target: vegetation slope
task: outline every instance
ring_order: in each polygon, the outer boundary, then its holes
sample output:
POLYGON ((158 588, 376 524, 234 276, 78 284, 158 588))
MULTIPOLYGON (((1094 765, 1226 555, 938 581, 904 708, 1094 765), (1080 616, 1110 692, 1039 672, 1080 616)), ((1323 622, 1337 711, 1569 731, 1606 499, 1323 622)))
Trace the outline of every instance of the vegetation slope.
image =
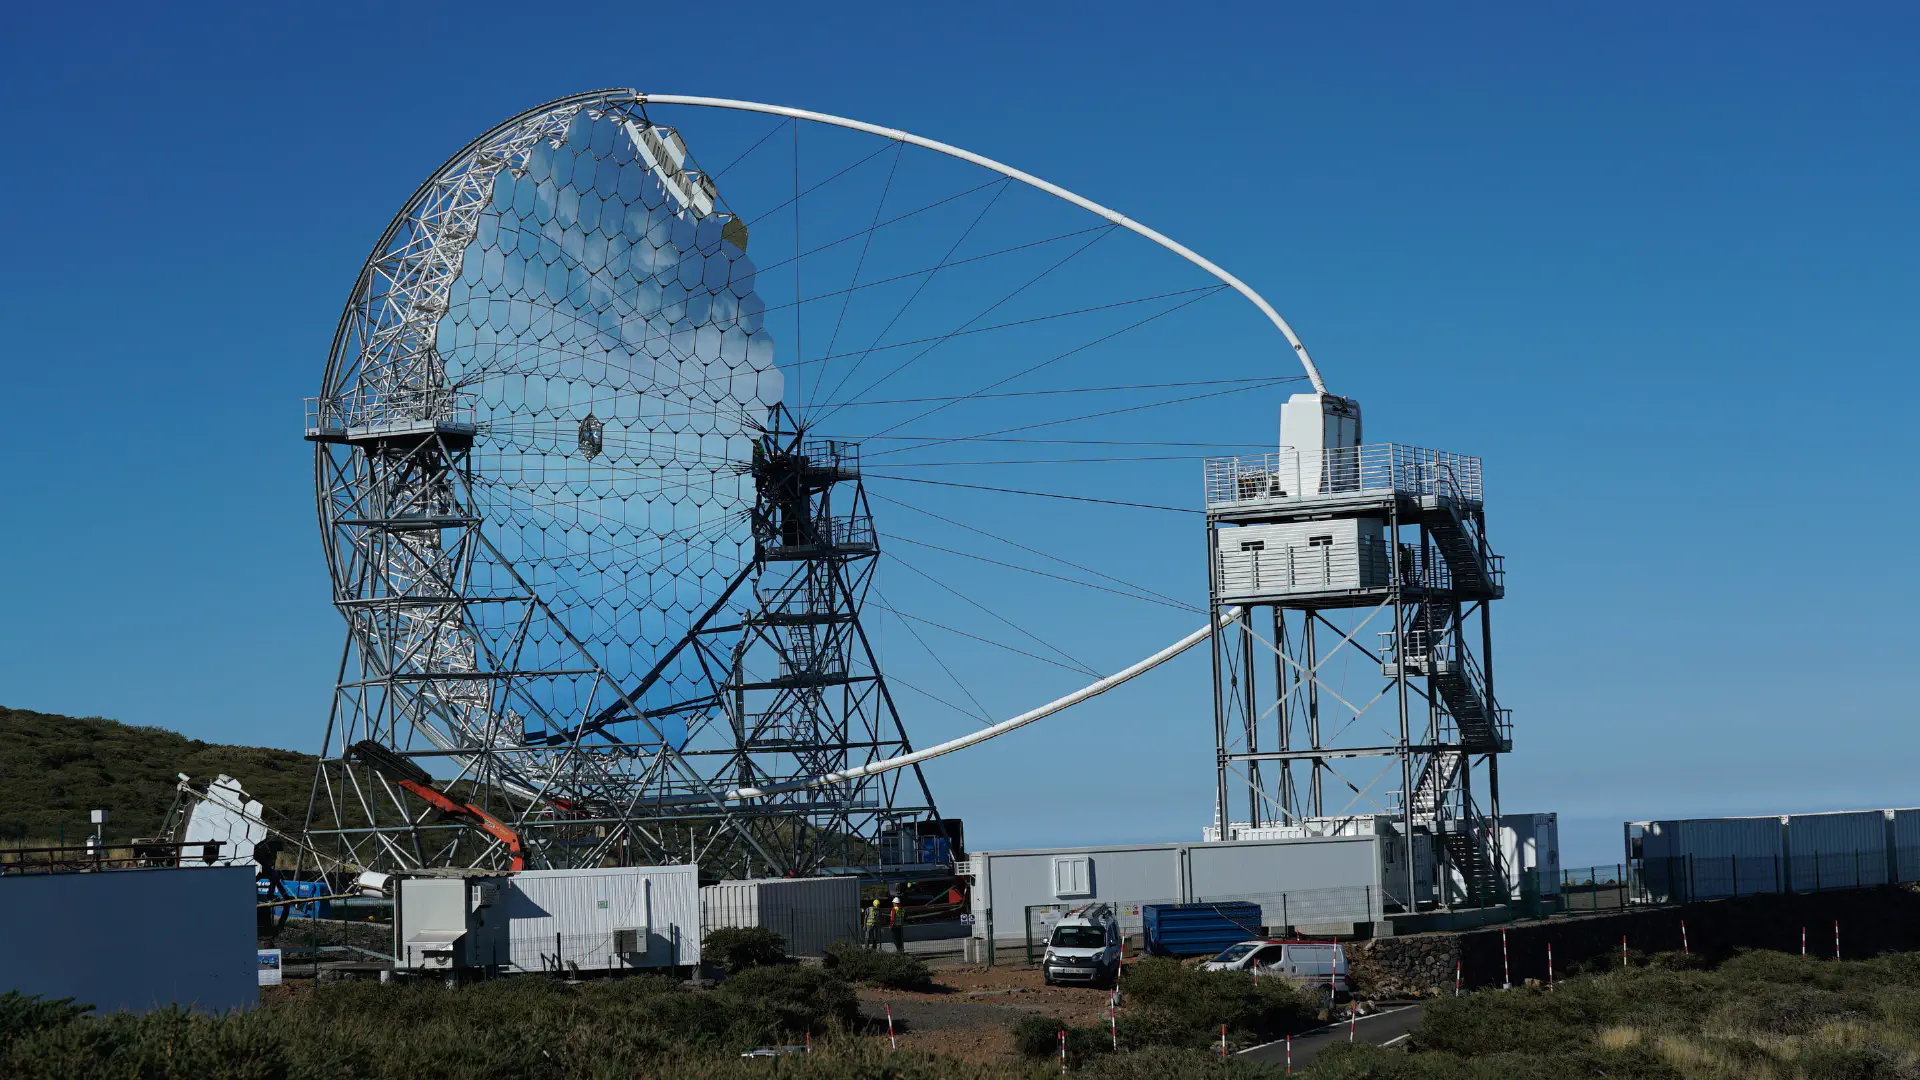
POLYGON ((161 728, 133 726, 101 718, 80 718, 0 707, 0 783, 0 840, 11 845, 32 841, 56 842, 63 834, 69 843, 79 843, 90 831, 88 811, 97 807, 109 810, 109 843, 120 843, 132 837, 155 835, 173 799, 179 772, 203 781, 223 772, 239 779, 245 789, 268 808, 298 817, 304 814, 317 760, 313 756, 279 749, 206 743, 161 728))

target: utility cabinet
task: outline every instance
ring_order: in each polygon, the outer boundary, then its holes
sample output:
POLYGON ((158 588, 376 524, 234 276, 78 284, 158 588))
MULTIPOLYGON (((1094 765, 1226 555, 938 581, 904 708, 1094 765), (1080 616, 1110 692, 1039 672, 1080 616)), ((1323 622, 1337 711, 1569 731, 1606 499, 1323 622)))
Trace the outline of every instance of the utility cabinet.
POLYGON ((495 969, 509 960, 508 917, 505 902, 506 878, 499 876, 438 876, 401 879, 395 894, 395 953, 397 970, 452 975, 462 972, 495 969))

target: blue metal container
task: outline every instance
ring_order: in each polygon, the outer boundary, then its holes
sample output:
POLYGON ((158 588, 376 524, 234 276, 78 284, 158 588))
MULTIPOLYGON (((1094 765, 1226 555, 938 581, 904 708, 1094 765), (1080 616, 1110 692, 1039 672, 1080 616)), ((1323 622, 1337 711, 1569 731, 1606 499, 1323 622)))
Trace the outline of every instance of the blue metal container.
POLYGON ((1164 956, 1214 955, 1237 943, 1262 936, 1262 907, 1254 902, 1228 901, 1219 903, 1152 904, 1143 906, 1145 947, 1150 954, 1164 956))
MULTIPOLYGON (((278 888, 266 878, 256 879, 256 891, 261 901, 322 896, 331 895, 331 890, 326 880, 310 881, 290 879, 283 879, 278 882, 278 888)), ((288 915, 297 918, 318 919, 331 918, 331 901, 318 901, 302 904, 285 905, 288 915)))

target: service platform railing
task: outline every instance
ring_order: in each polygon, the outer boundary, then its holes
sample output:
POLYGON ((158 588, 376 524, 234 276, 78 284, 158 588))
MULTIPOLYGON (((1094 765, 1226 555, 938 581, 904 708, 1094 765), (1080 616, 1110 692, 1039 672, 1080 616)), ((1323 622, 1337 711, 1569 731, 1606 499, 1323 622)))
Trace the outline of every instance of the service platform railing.
POLYGON ((305 429, 309 438, 325 435, 341 435, 355 430, 396 425, 442 424, 470 428, 475 424, 475 394, 439 388, 384 391, 358 388, 343 395, 305 398, 305 429))
POLYGON ((1210 510, 1253 509, 1265 506, 1354 495, 1385 494, 1439 497, 1476 506, 1482 499, 1481 459, 1444 451, 1394 444, 1372 444, 1355 447, 1313 451, 1284 450, 1269 454, 1207 459, 1205 466, 1206 507, 1210 510))

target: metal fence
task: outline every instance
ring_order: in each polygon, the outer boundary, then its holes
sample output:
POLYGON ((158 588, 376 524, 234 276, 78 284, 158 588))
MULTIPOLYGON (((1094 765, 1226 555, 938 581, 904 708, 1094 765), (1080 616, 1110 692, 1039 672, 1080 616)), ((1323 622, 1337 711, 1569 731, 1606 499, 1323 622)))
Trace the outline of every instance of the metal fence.
POLYGON ((1632 905, 1660 905, 1763 894, 1808 893, 1862 888, 1920 880, 1920 847, 1858 849, 1793 855, 1672 856, 1562 870, 1560 885, 1561 909, 1568 912, 1616 910, 1632 905))
POLYGON ((1023 915, 1023 935, 1027 962, 1037 962, 1055 926, 1068 911, 1101 902, 1113 909, 1124 935, 1144 934, 1144 909, 1150 905, 1251 903, 1259 906, 1260 918, 1244 927, 1248 938, 1288 934, 1300 927, 1333 926, 1375 922, 1384 918, 1382 893, 1370 886, 1197 897, 1187 900, 1168 898, 1121 901, 1090 901, 1026 906, 1023 915))

